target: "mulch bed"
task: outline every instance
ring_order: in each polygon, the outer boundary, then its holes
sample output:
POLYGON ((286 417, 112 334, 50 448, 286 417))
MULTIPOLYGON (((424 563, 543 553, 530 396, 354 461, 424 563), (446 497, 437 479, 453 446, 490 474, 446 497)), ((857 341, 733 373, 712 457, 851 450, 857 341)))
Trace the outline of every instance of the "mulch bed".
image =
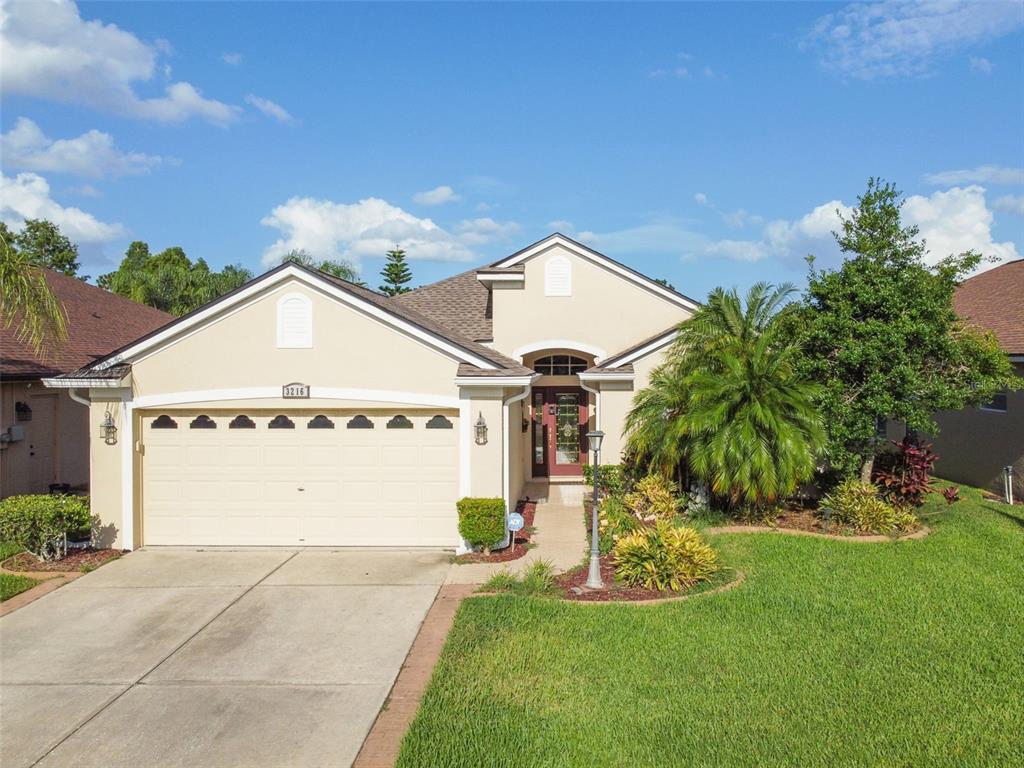
POLYGON ((516 534, 512 545, 501 550, 492 551, 490 555, 480 552, 473 552, 457 556, 454 561, 459 564, 486 563, 496 563, 512 561, 522 557, 530 550, 531 531, 533 527, 536 508, 536 502, 530 501, 520 501, 517 506, 516 511, 524 517, 524 527, 516 534))
POLYGON ((10 571, 33 572, 65 572, 80 571, 84 568, 90 570, 121 556, 121 551, 110 549, 96 549, 89 548, 80 550, 70 551, 67 556, 59 560, 48 562, 39 561, 34 555, 27 552, 22 552, 13 556, 2 563, 3 567, 10 571))
POLYGON ((693 592, 693 587, 678 592, 653 590, 640 587, 631 587, 615 579, 615 570, 611 555, 602 555, 600 559, 602 579, 606 587, 600 590, 595 590, 584 587, 588 577, 588 570, 586 566, 580 567, 556 577, 555 584, 562 590, 564 598, 568 600, 585 602, 636 601, 656 600, 682 596, 693 592))
MULTIPOLYGON (((723 527, 736 526, 761 525, 787 530, 795 530, 837 536, 849 536, 853 537, 866 535, 847 525, 832 521, 826 526, 824 520, 815 509, 804 507, 794 503, 787 503, 776 517, 766 519, 762 521, 755 520, 749 521, 730 519, 723 523, 723 527)), ((902 531, 893 536, 901 536, 921 529, 920 520, 917 525, 909 531, 902 531)))

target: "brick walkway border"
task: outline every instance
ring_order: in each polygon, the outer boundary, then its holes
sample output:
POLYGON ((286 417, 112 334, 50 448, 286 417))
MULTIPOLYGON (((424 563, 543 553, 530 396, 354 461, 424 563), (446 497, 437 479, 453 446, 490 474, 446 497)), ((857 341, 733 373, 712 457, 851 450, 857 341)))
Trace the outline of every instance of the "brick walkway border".
POLYGON ((474 592, 478 585, 464 584, 449 584, 441 587, 422 624, 392 689, 361 748, 352 768, 393 768, 398 757, 401 741, 413 719, 454 620, 457 610, 463 599, 474 592))
POLYGON ((78 572, 14 572, 3 569, 4 573, 27 576, 31 578, 46 578, 41 583, 0 603, 0 618, 18 609, 55 590, 61 586, 85 574, 78 572))

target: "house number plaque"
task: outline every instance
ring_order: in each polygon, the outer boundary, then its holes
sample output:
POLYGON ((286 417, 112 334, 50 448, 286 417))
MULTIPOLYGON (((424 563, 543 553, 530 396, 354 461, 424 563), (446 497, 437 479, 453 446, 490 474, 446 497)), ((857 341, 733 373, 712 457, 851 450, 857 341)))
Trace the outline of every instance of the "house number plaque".
POLYGON ((306 384, 296 382, 283 385, 282 390, 282 397, 286 399, 301 399, 310 397, 310 387, 306 384))

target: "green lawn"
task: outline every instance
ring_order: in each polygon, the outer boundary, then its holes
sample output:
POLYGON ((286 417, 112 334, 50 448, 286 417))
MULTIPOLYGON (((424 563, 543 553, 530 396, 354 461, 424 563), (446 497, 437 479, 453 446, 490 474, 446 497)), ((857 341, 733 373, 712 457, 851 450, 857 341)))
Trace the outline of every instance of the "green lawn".
POLYGON ((921 541, 868 544, 762 534, 725 534, 712 537, 727 565, 745 571, 747 581, 735 590, 658 607, 582 606, 540 598, 509 596, 468 599, 463 605, 421 707, 403 743, 399 766, 577 766, 956 765, 1024 765, 1024 519, 964 488, 963 501, 949 508, 935 495, 924 510, 935 533, 921 541))
MULTIPOLYGON (((40 583, 36 580, 25 576, 0 573, 0 603, 40 583)), ((4 561, 10 557, 22 551, 23 547, 13 541, 0 541, 0 562, 4 561)))

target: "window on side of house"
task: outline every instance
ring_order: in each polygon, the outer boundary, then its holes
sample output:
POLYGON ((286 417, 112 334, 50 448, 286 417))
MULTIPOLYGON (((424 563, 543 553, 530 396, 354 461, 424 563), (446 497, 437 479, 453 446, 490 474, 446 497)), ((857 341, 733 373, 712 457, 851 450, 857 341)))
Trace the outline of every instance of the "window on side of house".
POLYGON ((1008 390, 1004 390, 996 393, 990 401, 980 406, 981 410, 993 412, 1006 413, 1008 410, 1008 390))

